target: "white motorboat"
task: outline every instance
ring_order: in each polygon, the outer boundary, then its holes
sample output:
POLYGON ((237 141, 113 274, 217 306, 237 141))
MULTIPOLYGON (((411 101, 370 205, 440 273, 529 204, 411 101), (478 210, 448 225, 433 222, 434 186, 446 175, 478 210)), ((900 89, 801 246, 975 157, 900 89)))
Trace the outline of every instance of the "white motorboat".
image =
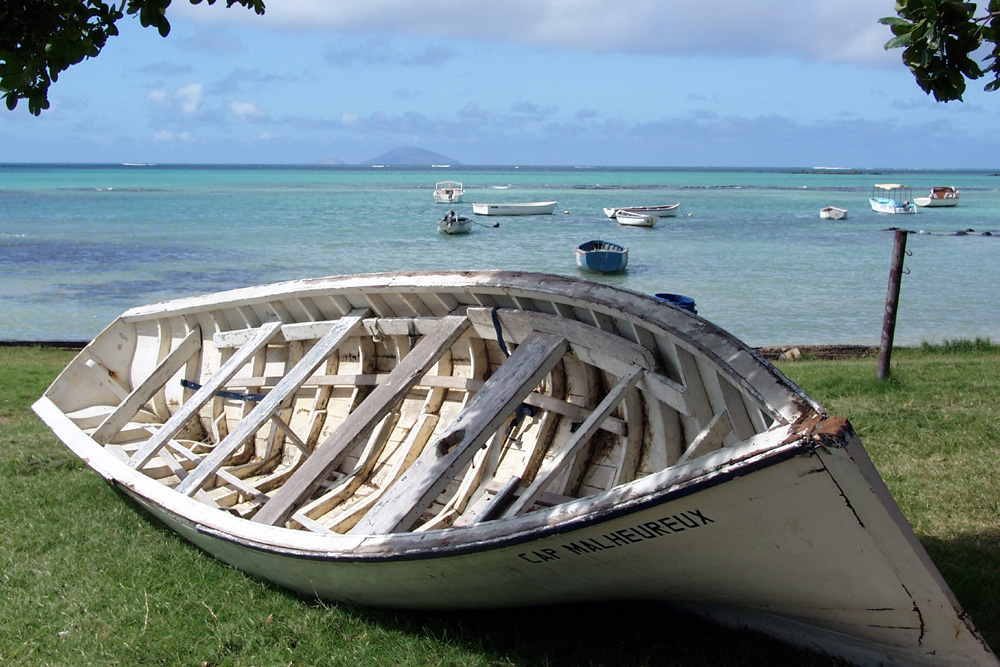
POLYGON ((435 203, 457 203, 461 202, 464 195, 464 190, 462 182, 450 181, 436 182, 434 193, 434 199, 435 203))
POLYGON ((951 186, 934 186, 928 197, 918 197, 913 200, 918 206, 934 208, 935 207, 952 207, 958 205, 960 197, 960 191, 951 186))

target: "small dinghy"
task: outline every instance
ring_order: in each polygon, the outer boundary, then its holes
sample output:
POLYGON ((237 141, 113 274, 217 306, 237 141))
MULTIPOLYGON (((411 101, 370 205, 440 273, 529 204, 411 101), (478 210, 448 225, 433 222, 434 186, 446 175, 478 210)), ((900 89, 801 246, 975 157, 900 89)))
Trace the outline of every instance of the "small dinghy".
POLYGON ((832 416, 755 352, 706 320, 647 295, 579 279, 521 272, 464 271, 395 273, 300 280, 138 307, 124 313, 83 349, 32 407, 63 442, 96 472, 184 538, 228 564, 304 595, 365 605, 419 609, 495 607, 622 599, 658 600, 859 662, 941 665, 997 664, 899 511, 848 421, 832 416))
POLYGON ((470 232, 472 224, 472 219, 468 217, 456 214, 453 210, 449 210, 441 220, 437 224, 437 228, 439 232, 447 234, 465 234, 470 232))
POLYGON ((615 218, 619 224, 628 226, 649 227, 653 227, 660 220, 660 216, 643 213, 618 210, 616 213, 615 218))
POLYGON ((601 240, 592 240, 581 244, 575 248, 575 254, 577 266, 583 269, 601 273, 611 273, 621 271, 627 267, 628 259, 628 248, 615 243, 601 240))

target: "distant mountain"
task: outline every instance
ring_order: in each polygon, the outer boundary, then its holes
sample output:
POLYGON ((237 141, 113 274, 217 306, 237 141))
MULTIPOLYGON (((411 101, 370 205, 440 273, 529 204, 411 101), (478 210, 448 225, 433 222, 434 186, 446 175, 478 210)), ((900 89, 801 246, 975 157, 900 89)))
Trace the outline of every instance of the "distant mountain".
POLYGON ((460 165, 461 163, 445 155, 414 147, 398 147, 361 163, 364 164, 403 165, 412 166, 443 165, 460 165))
POLYGON ((343 161, 337 158, 333 157, 326 157, 328 158, 323 158, 315 162, 315 164, 320 165, 343 165, 344 163, 343 161))

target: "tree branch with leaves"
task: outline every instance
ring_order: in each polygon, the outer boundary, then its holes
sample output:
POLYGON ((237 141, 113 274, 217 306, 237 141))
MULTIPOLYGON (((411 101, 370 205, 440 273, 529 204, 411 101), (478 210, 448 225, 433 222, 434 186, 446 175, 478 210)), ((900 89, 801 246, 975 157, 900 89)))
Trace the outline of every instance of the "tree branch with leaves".
POLYGON ((898 16, 882 18, 879 22, 890 27, 895 37, 884 45, 886 49, 903 48, 902 61, 912 72, 918 84, 925 93, 933 95, 937 101, 961 100, 966 90, 966 82, 991 76, 984 89, 992 92, 1000 88, 1000 0, 990 0, 984 12, 978 16, 976 3, 953 0, 897 0, 894 8, 898 16), (985 46, 988 51, 976 53, 985 46), (981 56, 980 62, 975 61, 974 56, 981 56))
MULTIPOLYGON (((26 100, 30 114, 37 115, 50 106, 48 96, 50 87, 66 69, 88 58, 95 58, 105 46, 109 38, 119 34, 117 23, 126 16, 137 16, 142 26, 156 28, 161 36, 167 36, 171 28, 165 13, 172 0, 122 0, 118 4, 94 0, 6 0, 0 4, 0 91, 9 110, 15 109, 19 101, 26 100)), ((263 0, 224 0, 228 8, 238 3, 262 16, 265 10, 263 0)), ((190 0, 192 4, 200 4, 203 0, 190 0)), ((205 0, 210 6, 218 0, 205 0)))

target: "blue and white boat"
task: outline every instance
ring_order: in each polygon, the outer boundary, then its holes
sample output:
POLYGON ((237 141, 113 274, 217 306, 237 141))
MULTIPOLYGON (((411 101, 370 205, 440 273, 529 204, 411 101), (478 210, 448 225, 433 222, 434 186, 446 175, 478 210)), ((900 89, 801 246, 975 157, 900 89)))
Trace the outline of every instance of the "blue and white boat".
POLYGON ((618 272, 626 268, 628 260, 628 248, 611 242, 600 240, 592 240, 578 245, 575 250, 576 260, 578 267, 595 272, 606 273, 618 272))
POLYGON ((910 188, 904 185, 896 184, 875 184, 870 202, 872 209, 876 212, 894 214, 913 214, 917 212, 912 196, 910 188))

